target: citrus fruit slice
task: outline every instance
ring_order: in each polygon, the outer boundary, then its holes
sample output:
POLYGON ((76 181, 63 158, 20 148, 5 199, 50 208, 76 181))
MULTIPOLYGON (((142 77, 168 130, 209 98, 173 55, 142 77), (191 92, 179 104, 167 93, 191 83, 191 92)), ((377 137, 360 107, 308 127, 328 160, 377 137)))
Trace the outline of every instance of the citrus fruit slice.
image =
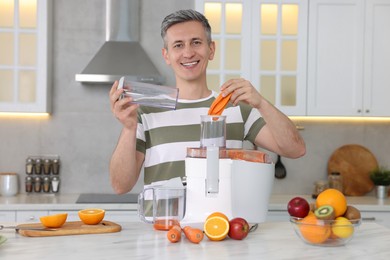
POLYGON ((105 215, 105 210, 96 208, 92 208, 88 209, 80 210, 78 213, 78 215, 80 219, 84 224, 91 225, 95 225, 100 223, 103 219, 105 215))
POLYGON ((347 209, 347 202, 346 198, 343 194, 343 193, 336 189, 327 189, 325 190, 319 194, 316 200, 316 207, 318 208, 325 205, 329 205, 329 206, 333 207, 334 211, 335 217, 338 217, 343 215, 347 209))
POLYGON ((204 224, 204 232, 209 239, 213 241, 219 241, 224 239, 227 237, 229 230, 229 222, 226 217, 220 216, 211 216, 206 219, 206 220, 204 224))
POLYGON ((317 219, 314 214, 310 214, 304 218, 300 221, 299 227, 301 234, 305 240, 309 242, 314 244, 318 244, 322 243, 328 239, 331 234, 331 230, 329 225, 327 225, 322 221, 317 219))
POLYGON ((66 213, 63 213, 59 214, 51 215, 40 217, 40 221, 45 227, 52 228, 58 228, 62 226, 66 221, 68 214, 66 213))

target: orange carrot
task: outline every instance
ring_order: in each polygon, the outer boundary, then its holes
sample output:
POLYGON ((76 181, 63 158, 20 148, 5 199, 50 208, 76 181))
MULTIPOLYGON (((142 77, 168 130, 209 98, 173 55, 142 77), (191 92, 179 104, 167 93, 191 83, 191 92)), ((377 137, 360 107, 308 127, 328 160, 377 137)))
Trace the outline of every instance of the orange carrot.
POLYGON ((175 243, 180 241, 181 237, 181 227, 178 225, 174 225, 167 233, 167 237, 170 242, 175 243))
POLYGON ((183 228, 183 231, 186 237, 190 242, 195 243, 197 244, 203 240, 204 235, 202 230, 190 227, 191 226, 187 226, 183 228))
POLYGON ((232 93, 228 94, 227 96, 223 97, 221 92, 217 97, 211 105, 208 111, 208 115, 221 115, 223 111, 230 99, 232 95, 232 93))

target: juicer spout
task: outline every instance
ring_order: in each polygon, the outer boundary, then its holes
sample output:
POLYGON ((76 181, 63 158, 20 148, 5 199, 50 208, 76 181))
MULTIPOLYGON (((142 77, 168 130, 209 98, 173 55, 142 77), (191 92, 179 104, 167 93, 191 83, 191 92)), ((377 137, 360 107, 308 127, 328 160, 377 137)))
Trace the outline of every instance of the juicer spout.
POLYGON ((219 193, 219 147, 217 146, 208 146, 207 149, 207 153, 206 157, 207 163, 207 173, 205 182, 206 188, 206 196, 211 196, 213 193, 214 195, 219 193))

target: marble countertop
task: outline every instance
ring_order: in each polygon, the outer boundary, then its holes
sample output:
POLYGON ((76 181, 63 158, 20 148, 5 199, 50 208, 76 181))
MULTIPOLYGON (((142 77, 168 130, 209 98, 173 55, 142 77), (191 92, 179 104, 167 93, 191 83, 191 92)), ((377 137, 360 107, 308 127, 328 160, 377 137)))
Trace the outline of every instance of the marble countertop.
MULTIPOLYGON (((124 203, 84 204, 86 203, 78 204, 76 202, 80 194, 20 194, 13 197, 4 197, 0 196, 0 210, 78 210, 90 207, 99 207, 104 208, 107 210, 137 210, 137 205, 133 203, 124 203)), ((360 211, 390 212, 390 198, 380 200, 373 196, 363 196, 361 197, 347 197, 348 204, 358 207, 360 211)), ((286 211, 287 204, 289 200, 296 196, 301 196, 305 198, 310 202, 315 201, 311 197, 311 195, 275 195, 277 194, 271 196, 269 204, 269 211, 286 211)))
POLYGON ((290 222, 268 222, 260 224, 258 229, 249 235, 246 239, 239 241, 228 238, 223 241, 217 242, 210 241, 206 238, 199 244, 193 244, 184 238, 178 243, 171 243, 167 240, 165 231, 155 231, 151 225, 138 222, 119 223, 122 227, 122 231, 116 233, 32 238, 34 237, 24 237, 11 230, 3 230, 0 234, 8 239, 4 244, 0 245, 0 259, 24 260, 29 259, 38 259, 42 260, 49 259, 91 259, 95 260, 104 259, 390 259, 390 230, 375 223, 364 223, 357 230, 353 239, 346 245, 332 248, 313 246, 304 243, 295 234, 290 222))

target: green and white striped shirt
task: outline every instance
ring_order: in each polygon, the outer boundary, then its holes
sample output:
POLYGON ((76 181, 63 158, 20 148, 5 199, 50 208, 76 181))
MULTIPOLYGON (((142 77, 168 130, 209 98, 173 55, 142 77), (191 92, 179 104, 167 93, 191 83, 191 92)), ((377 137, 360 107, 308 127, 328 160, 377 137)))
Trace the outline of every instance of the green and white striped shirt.
MULTIPOLYGON (((166 180, 175 177, 181 177, 185 176, 185 167, 184 163, 187 147, 200 147, 200 123, 201 115, 207 115, 210 106, 218 94, 214 92, 209 97, 198 100, 178 100, 177 110, 171 110, 141 106, 138 110, 137 145, 137 151, 145 153, 144 172, 144 185, 157 181, 166 180)), ((226 148, 242 148, 244 139, 253 143, 258 133, 265 123, 257 109, 253 109, 249 105, 241 104, 237 106, 233 106, 229 103, 223 113, 226 117, 226 148)))

